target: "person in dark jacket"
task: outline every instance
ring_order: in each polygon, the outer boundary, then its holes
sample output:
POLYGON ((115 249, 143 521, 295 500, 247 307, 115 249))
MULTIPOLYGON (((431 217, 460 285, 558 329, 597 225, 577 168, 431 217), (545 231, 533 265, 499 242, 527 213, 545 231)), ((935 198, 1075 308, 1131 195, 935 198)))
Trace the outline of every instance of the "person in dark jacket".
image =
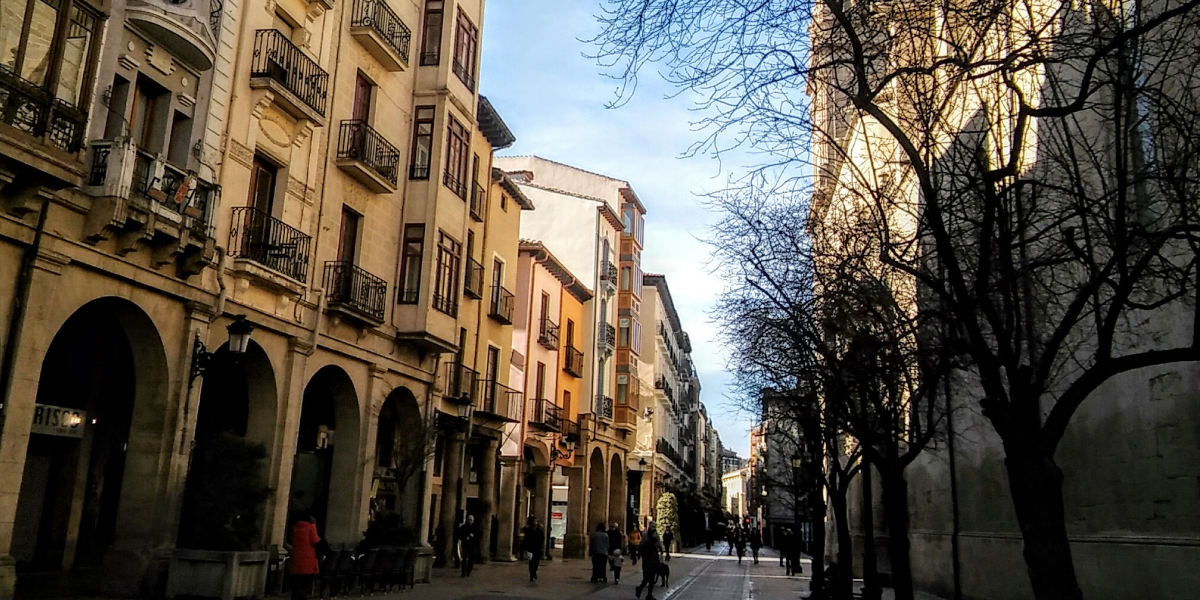
MULTIPOLYGON (((787 528, 782 528, 778 537, 779 541, 778 547, 779 553, 779 566, 784 568, 786 558, 788 554, 788 549, 791 538, 791 531, 787 528)), ((790 566, 787 574, 790 574, 790 566)))
POLYGON ((530 516, 527 521, 526 526, 522 529, 523 537, 521 546, 522 552, 529 554, 529 574, 531 582, 536 580, 541 560, 545 545, 545 534, 544 530, 534 517, 530 516))
POLYGON ((480 537, 480 532, 479 528, 475 523, 473 515, 467 515, 466 521, 459 526, 457 531, 457 535, 461 549, 461 577, 468 577, 472 572, 478 548, 480 537))
POLYGON ((671 560, 671 554, 674 538, 674 532, 669 528, 667 528, 662 535, 661 541, 666 562, 671 560))
POLYGON ((611 526, 607 533, 609 540, 609 553, 611 554, 616 550, 625 548, 625 535, 618 529, 618 524, 614 522, 611 526))
POLYGON ((657 534, 655 522, 651 522, 642 538, 639 548, 639 554, 642 561, 642 581, 635 589, 636 598, 641 598, 643 587, 648 590, 646 600, 654 600, 653 591, 660 564, 660 556, 661 544, 657 534))
POLYGON ((293 526, 290 551, 289 568, 291 576, 292 596, 293 600, 307 600, 312 590, 313 582, 319 571, 319 564, 316 547, 321 540, 317 531, 315 517, 303 513, 293 526))
POLYGON ((602 522, 597 524, 597 527, 591 539, 590 549, 593 568, 591 583, 600 582, 607 583, 607 569, 609 549, 609 538, 602 522))
POLYGON ((763 544, 761 534, 758 528, 756 527, 750 531, 749 538, 749 544, 751 548, 753 556, 753 564, 759 564, 759 551, 763 544))

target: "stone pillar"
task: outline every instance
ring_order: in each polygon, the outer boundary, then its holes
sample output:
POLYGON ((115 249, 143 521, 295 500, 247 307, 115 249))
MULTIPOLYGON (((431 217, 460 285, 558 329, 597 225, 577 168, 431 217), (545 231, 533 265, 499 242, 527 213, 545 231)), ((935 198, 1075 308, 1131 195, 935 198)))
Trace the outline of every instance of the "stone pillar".
POLYGON ((496 471, 499 452, 499 445, 497 440, 491 439, 486 442, 483 448, 480 468, 479 487, 479 495, 481 515, 479 526, 481 534, 478 555, 479 562, 484 563, 488 562, 490 556, 492 520, 496 515, 496 471))
POLYGON ((518 457, 501 457, 500 497, 498 503, 498 514, 499 522, 496 560, 510 562, 517 560, 513 553, 516 528, 524 523, 516 523, 517 500, 516 495, 517 481, 520 475, 520 471, 518 457))
POLYGON ((298 337, 289 339, 287 360, 283 379, 284 385, 279 391, 279 397, 283 400, 278 404, 276 429, 269 474, 270 481, 275 492, 269 496, 264 511, 266 518, 266 538, 268 544, 282 544, 285 539, 289 516, 288 512, 291 494, 290 488, 293 471, 306 376, 307 360, 316 350, 307 340, 298 337))
POLYGON ((440 516, 437 535, 435 566, 444 566, 453 550, 453 536, 457 521, 462 470, 465 447, 465 435, 456 431, 448 437, 443 463, 443 473, 440 503, 440 516))
POLYGON ((548 538, 550 529, 551 483, 551 467, 534 467, 535 485, 531 505, 531 514, 542 524, 548 538))
POLYGON ((629 503, 626 492, 626 470, 622 464, 615 473, 610 470, 608 524, 616 523, 619 530, 623 532, 628 531, 625 525, 626 517, 626 510, 629 503))
POLYGON ((588 504, 587 521, 585 525, 585 532, 588 537, 594 532, 598 523, 605 523, 607 530, 609 501, 607 479, 609 470, 606 464, 597 470, 593 466, 589 465, 588 481, 591 483, 588 504))
POLYGON ((572 467, 564 467, 563 470, 568 479, 568 498, 566 532, 563 554, 563 558, 584 558, 587 553, 586 501, 587 495, 586 473, 582 465, 572 467))

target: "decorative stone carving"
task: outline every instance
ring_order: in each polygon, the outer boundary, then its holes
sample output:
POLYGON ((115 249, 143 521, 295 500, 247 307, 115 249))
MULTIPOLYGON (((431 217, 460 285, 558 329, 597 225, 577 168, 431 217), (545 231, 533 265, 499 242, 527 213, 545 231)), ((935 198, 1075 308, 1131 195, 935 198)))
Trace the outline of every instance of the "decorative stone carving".
POLYGON ((229 154, 234 160, 247 168, 252 168, 253 158, 253 151, 249 148, 235 139, 229 138, 229 154))
POLYGON ((170 52, 156 44, 148 46, 145 52, 148 64, 156 69, 166 75, 172 75, 176 69, 175 61, 170 52))

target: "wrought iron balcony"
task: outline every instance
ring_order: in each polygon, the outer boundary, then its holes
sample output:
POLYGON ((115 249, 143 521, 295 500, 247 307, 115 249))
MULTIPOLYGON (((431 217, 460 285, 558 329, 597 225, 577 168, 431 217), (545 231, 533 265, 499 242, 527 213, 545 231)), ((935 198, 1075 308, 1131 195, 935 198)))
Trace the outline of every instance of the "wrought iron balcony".
POLYGON ((355 0, 352 8, 351 25, 351 34, 389 71, 399 71, 408 65, 412 34, 409 28, 388 5, 385 0, 355 0))
POLYGON ((601 328, 598 343, 599 347, 605 354, 611 354, 615 351, 616 337, 616 332, 614 326, 605 322, 601 328))
POLYGON ((602 261, 600 271, 600 280, 609 282, 613 286, 617 285, 618 271, 617 266, 610 261, 606 259, 602 261))
POLYGON ((522 415, 522 396, 521 392, 492 380, 479 380, 480 393, 476 405, 476 411, 510 422, 520 422, 522 415))
POLYGON ((555 323, 547 318, 540 319, 538 343, 548 350, 554 351, 558 350, 559 338, 559 326, 555 323))
POLYGON ((486 189, 477 181, 473 183, 470 201, 470 214, 471 218, 478 222, 482 222, 486 204, 487 194, 486 189))
POLYGON ((445 370, 445 380, 443 384, 444 397, 448 400, 463 404, 474 404, 476 400, 477 385, 479 374, 478 372, 457 362, 447 363, 445 370))
POLYGON ((414 180, 428 180, 430 175, 430 166, 427 164, 424 165, 414 164, 410 166, 409 175, 409 179, 414 180))
POLYGON ((252 87, 267 87, 277 92, 276 102, 292 113, 293 117, 323 122, 327 100, 329 75, 323 69, 280 31, 273 29, 262 29, 255 32, 255 42, 251 69, 252 87))
POLYGON ((252 207, 234 207, 232 211, 232 223, 230 235, 230 257, 248 259, 302 283, 307 282, 311 237, 267 214, 252 207))
POLYGON ((494 287, 493 289, 489 312, 489 317, 506 324, 511 324, 515 305, 515 296, 509 291, 502 287, 494 287))
POLYGON ((432 304, 434 309, 452 317, 457 317, 459 305, 458 300, 455 294, 444 295, 435 291, 432 297, 432 304))
POLYGON ((475 88, 475 80, 473 74, 458 59, 453 60, 452 69, 454 73, 460 80, 470 91, 474 92, 475 88))
POLYGON ((595 399, 595 405, 594 409, 597 417, 610 421, 613 419, 614 409, 613 399, 610 397, 602 395, 597 395, 595 399))
POLYGON ((482 294, 484 273, 484 269, 481 263, 472 258, 468 257, 464 277, 464 294, 476 299, 482 299, 482 294))
POLYGON ((6 66, 0 64, 0 122, 32 136, 55 148, 70 153, 77 153, 81 148, 87 116, 85 112, 74 106, 58 99, 48 90, 20 77, 6 66))
POLYGON ((583 352, 570 346, 566 348, 563 370, 574 377, 582 377, 583 369, 584 356, 583 352))
POLYGON ((562 408, 557 405, 552 401, 544 398, 534 398, 530 400, 530 412, 529 421, 530 425, 541 430, 557 432, 562 429, 562 408))
POLYGON ((433 52, 423 52, 420 56, 420 66, 436 66, 440 64, 440 52, 435 51, 433 52))
POLYGON ((448 170, 445 170, 443 178, 443 184, 450 189, 463 200, 467 199, 467 186, 448 170))
POLYGON ((397 186, 400 152, 364 120, 342 120, 339 130, 337 165, 377 194, 394 191, 397 186))
POLYGON ((374 324, 381 324, 385 316, 385 302, 387 285, 384 280, 347 261, 330 261, 325 264, 324 285, 328 304, 331 310, 336 310, 355 316, 374 324))
POLYGON ((580 422, 564 417, 562 423, 563 442, 573 443, 581 441, 581 431, 580 422))

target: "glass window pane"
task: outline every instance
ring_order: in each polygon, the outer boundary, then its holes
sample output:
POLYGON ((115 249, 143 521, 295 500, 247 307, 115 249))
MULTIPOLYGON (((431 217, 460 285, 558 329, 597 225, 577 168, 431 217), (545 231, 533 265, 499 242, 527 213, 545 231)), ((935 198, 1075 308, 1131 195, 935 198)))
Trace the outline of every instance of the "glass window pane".
POLYGON ((0 65, 15 72, 17 56, 27 3, 23 0, 0 2, 0 65))
POLYGON ((69 25, 65 42, 56 96, 61 100, 77 107, 82 100, 84 81, 87 71, 87 60, 90 55, 96 27, 96 18, 75 5, 71 10, 71 21, 69 25))
POLYGON ((58 14, 58 6, 49 4, 44 0, 33 2, 32 17, 28 34, 26 52, 19 74, 22 78, 40 86, 45 84, 49 69, 58 14))

